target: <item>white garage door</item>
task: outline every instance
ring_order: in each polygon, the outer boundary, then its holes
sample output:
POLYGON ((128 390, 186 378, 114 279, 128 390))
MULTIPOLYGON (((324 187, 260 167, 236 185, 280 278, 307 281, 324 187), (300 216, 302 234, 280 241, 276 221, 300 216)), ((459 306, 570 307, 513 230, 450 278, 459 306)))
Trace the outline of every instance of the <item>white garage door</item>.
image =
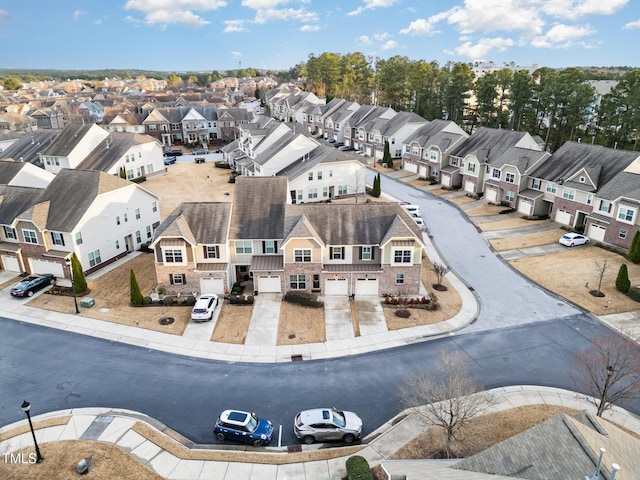
POLYGON ((419 171, 418 169, 418 174, 422 177, 426 178, 428 175, 428 168, 424 166, 420 166, 419 171))
POLYGON ((15 257, 7 255, 3 255, 3 259, 4 267, 7 271, 17 272, 21 272, 21 271, 17 257, 15 257))
POLYGON ((487 188, 485 194, 486 198, 488 202, 496 203, 498 199, 497 191, 496 190, 491 188, 487 188))
POLYGON ((356 279, 355 293, 356 297, 363 296, 378 295, 378 279, 356 279))
POLYGON ((63 267, 60 263, 42 260, 30 259, 31 266, 32 272, 38 274, 52 274, 59 278, 65 278, 63 267))
POLYGON ((601 242, 605 241, 604 240, 605 234, 607 229, 599 225, 594 224, 590 224, 587 236, 593 240, 601 242))
POLYGON ((211 293, 218 294, 224 294, 224 282, 223 278, 217 277, 205 277, 200 279, 200 294, 207 294, 211 293))
POLYGON ((417 173, 418 169, 418 168, 417 164, 406 162, 404 165, 404 169, 413 173, 417 173))
POLYGON ((258 277, 258 283, 257 290, 261 293, 281 293, 281 285, 280 276, 276 275, 263 275, 258 277))
POLYGON ((533 206, 532 202, 522 199, 519 200, 517 211, 525 215, 531 215, 532 213, 532 206, 533 206))
POLYGON ((327 296, 344 295, 348 295, 348 283, 346 279, 327 279, 325 282, 325 290, 324 294, 327 296))
POLYGON ((555 217, 555 221, 564 225, 570 225, 571 219, 571 214, 572 213, 559 210, 556 213, 555 217))
POLYGON ((452 180, 450 176, 448 175, 442 175, 441 177, 441 181, 442 185, 446 187, 450 187, 451 185, 452 180))
POLYGON ((475 184, 473 181, 467 180, 465 182, 465 186, 464 190, 471 193, 475 193, 475 184))

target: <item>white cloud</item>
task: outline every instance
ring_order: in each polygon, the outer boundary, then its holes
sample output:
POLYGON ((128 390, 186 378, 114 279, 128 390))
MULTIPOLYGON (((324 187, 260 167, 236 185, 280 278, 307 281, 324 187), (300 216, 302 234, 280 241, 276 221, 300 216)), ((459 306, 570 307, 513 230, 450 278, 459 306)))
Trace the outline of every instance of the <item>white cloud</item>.
POLYGON ((0 9, 0 20, 9 20, 10 18, 10 16, 8 12, 4 10, 0 9))
POLYGON ((387 8, 397 4, 400 0, 363 0, 364 5, 363 5, 352 11, 347 13, 347 15, 352 16, 358 15, 365 11, 370 9, 381 8, 387 8))
POLYGON ((546 34, 535 38, 531 41, 532 46, 540 48, 564 48, 577 45, 587 46, 585 44, 577 41, 592 34, 595 32, 589 25, 579 26, 581 25, 573 25, 557 24, 550 29, 546 34))
POLYGON ((225 33, 244 32, 249 30, 244 26, 244 20, 226 20, 224 22, 226 26, 222 33, 225 33))
MULTIPOLYGON (((193 11, 204 12, 212 11, 227 6, 227 0, 127 0, 124 6, 125 10, 131 10, 138 11, 144 14, 144 23, 147 25, 153 25, 157 24, 164 26, 171 24, 181 24, 192 27, 199 27, 211 23, 193 11)), ((127 17, 128 20, 133 17, 127 17)))
POLYGON ((305 32, 313 32, 318 31, 322 28, 320 26, 316 25, 303 25, 300 29, 300 31, 305 32))
POLYGON ((245 56, 240 52, 236 51, 230 51, 231 55, 235 58, 241 58, 245 56))
POLYGON ((416 35, 424 35, 433 32, 435 24, 431 23, 427 20, 420 18, 410 23, 408 27, 399 31, 400 34, 416 35))
POLYGON ((398 46, 397 42, 393 41, 394 40, 390 40, 386 42, 382 47, 383 50, 387 50, 395 48, 398 46))
POLYGON ((298 8, 286 7, 291 3, 295 3, 305 5, 310 2, 307 0, 242 0, 242 6, 255 10, 255 17, 253 21, 260 24, 272 21, 295 21, 303 23, 313 23, 318 21, 317 13, 308 11, 304 7, 298 8))
POLYGON ((79 10, 75 10, 73 13, 73 20, 76 21, 80 20, 82 16, 86 15, 87 13, 87 12, 79 10))
POLYGON ((102 24, 102 20, 100 19, 96 20, 93 23, 96 25, 100 25, 102 24))
POLYGON ((640 28, 640 19, 635 21, 626 23, 623 27, 625 29, 633 29, 640 28))
POLYGON ((454 53, 458 55, 465 56, 473 60, 482 58, 486 58, 488 53, 492 51, 504 52, 509 47, 513 46, 515 43, 512 39, 497 37, 492 38, 481 38, 478 42, 474 44, 470 41, 466 41, 457 47, 452 51, 446 53, 454 53))
POLYGON ((363 35, 358 38, 358 40, 359 42, 367 45, 371 45, 373 42, 367 35, 363 35))
POLYGON ((384 32, 385 33, 375 34, 374 33, 373 38, 378 41, 383 41, 390 37, 390 36, 388 33, 384 32))

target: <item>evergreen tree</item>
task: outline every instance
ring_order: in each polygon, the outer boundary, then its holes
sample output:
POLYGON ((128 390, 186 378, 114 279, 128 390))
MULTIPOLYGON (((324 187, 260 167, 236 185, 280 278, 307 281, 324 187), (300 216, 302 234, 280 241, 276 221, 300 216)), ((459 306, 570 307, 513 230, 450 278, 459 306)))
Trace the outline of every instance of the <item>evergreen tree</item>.
POLYGON ((631 285, 629 280, 628 273, 627 265, 623 263, 620 267, 619 271, 617 276, 615 285, 617 290, 621 292, 626 294, 629 290, 631 285))
POLYGON ((374 179, 374 181, 371 195, 374 197, 379 197, 381 194, 381 177, 379 172, 374 179))
POLYGON ((130 300, 133 305, 141 305, 143 302, 143 297, 134 272, 132 268, 130 271, 130 300))
POLYGON ((75 253, 73 253, 71 257, 71 264, 73 279, 73 288, 76 294, 81 294, 87 291, 88 289, 82 266, 80 262, 75 253))
POLYGON ((630 248, 628 256, 630 261, 635 264, 640 263, 640 230, 635 235, 630 248))
POLYGON ((384 150, 382 162, 385 166, 389 168, 393 168, 393 161, 390 154, 390 150, 388 141, 385 141, 384 146, 384 150))

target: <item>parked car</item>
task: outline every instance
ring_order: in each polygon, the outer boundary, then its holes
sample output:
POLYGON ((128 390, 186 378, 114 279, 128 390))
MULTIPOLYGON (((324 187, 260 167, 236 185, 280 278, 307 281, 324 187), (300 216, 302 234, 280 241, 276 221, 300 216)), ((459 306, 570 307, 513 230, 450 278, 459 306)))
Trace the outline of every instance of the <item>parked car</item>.
POLYGON ((559 239, 559 243, 565 246, 572 247, 578 245, 583 245, 589 243, 589 238, 584 235, 576 233, 566 233, 559 239))
POLYGON ((56 277, 52 274, 46 274, 42 275, 33 275, 24 279, 18 283, 10 290, 10 294, 16 297, 33 296, 34 292, 54 283, 56 277))
POLYGON ((342 411, 335 408, 316 408, 318 409, 305 410, 300 412, 295 416, 294 423, 294 434, 306 444, 310 444, 316 441, 335 440, 341 440, 346 443, 350 444, 360 437, 363 425, 362 421, 355 413, 347 411, 342 411))
POLYGON ((205 294, 199 296, 195 303, 191 313, 191 319, 195 322, 203 322, 208 321, 212 319, 213 313, 218 304, 218 296, 214 294, 205 294))
POLYGON ((421 216, 421 211, 419 206, 410 204, 401 204, 401 206, 411 214, 416 214, 417 216, 421 216))
POLYGON ((344 145, 339 147, 339 150, 344 151, 351 151, 355 149, 351 146, 344 145))
POLYGON ((208 149, 206 148, 203 148, 196 150, 191 153, 194 155, 205 155, 209 153, 208 149))
POLYGON ((336 140, 332 138, 328 139, 327 138, 327 142, 332 144, 336 142, 336 140))
POLYGON ((169 149, 164 152, 164 156, 167 157, 176 156, 180 156, 183 154, 181 150, 182 149, 176 148, 172 149, 169 149))
POLYGON ((165 157, 164 160, 164 164, 166 165, 170 165, 176 163, 177 159, 174 155, 173 157, 165 157))
POLYGON ((253 413, 246 412, 238 410, 226 410, 221 413, 214 426, 213 432, 217 439, 221 441, 226 440, 231 440, 250 444, 256 447, 269 444, 272 440, 274 429, 270 421, 258 417, 253 413))
POLYGON ((424 228, 425 226, 423 219, 420 217, 413 217, 414 222, 421 228, 424 228))
POLYGON ((336 142, 332 144, 334 147, 338 148, 344 146, 344 143, 342 142, 336 142))

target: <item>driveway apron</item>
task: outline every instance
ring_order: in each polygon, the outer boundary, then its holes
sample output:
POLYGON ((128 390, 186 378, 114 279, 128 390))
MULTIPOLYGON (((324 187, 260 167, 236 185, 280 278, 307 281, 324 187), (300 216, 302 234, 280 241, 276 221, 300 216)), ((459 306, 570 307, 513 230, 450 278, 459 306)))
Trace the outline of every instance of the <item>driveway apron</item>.
POLYGON ((326 341, 345 340, 343 339, 355 338, 349 300, 347 296, 325 296, 323 300, 324 301, 325 315, 326 341))
POLYGON ((275 346, 277 342, 277 337, 278 327, 282 298, 282 294, 267 294, 256 295, 252 316, 245 341, 245 345, 275 346))
POLYGON ((355 303, 357 315, 357 318, 361 336, 371 335, 379 333, 387 332, 388 330, 382 306, 379 297, 375 296, 361 296, 356 298, 355 303))

